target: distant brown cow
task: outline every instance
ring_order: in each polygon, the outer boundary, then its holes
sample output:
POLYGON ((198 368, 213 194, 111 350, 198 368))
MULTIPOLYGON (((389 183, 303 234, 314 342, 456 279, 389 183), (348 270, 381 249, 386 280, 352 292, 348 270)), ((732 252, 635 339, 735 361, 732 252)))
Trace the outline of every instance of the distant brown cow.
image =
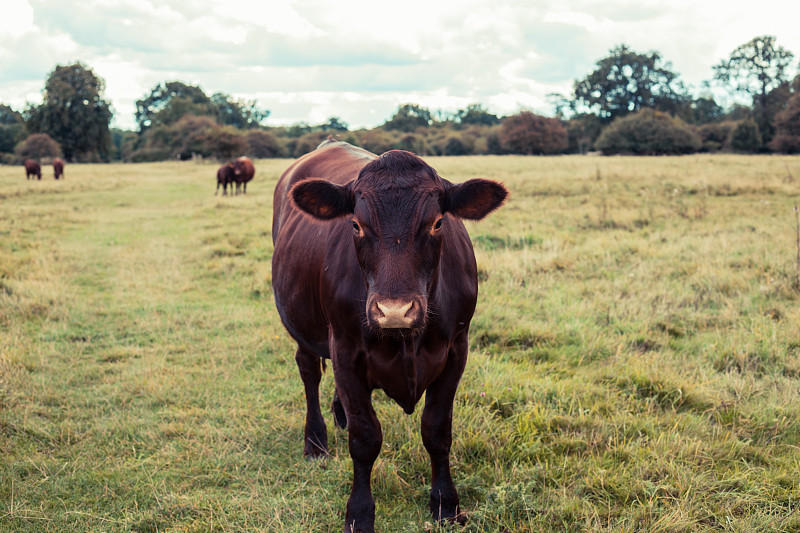
POLYGON ((345 532, 374 532, 375 505, 370 486, 371 471, 382 447, 382 429, 371 402, 372 390, 381 389, 410 415, 424 394, 425 398, 421 422, 422 441, 430 456, 432 470, 429 506, 435 520, 461 521, 458 495, 451 476, 450 457, 454 397, 467 360, 469 327, 476 305, 478 286, 476 259, 463 219, 480 220, 502 204, 508 193, 502 184, 477 178, 456 185, 446 180, 420 158, 406 151, 393 150, 378 156, 343 142, 327 141, 292 164, 278 181, 274 194, 272 279, 276 306, 284 326, 297 343, 295 358, 304 384, 307 406, 303 454, 316 457, 328 453, 327 431, 318 400, 323 359, 331 359, 335 384, 333 407, 335 424, 348 429, 350 454, 353 462, 353 482, 345 513, 345 532))
POLYGON ((233 193, 234 175, 234 167, 232 162, 229 162, 219 168, 217 172, 217 185, 215 195, 217 195, 221 184, 223 188, 223 195, 228 195, 227 188, 229 184, 231 187, 231 193, 233 193))
POLYGON ((65 178, 64 171, 64 161, 59 158, 55 158, 53 161, 54 177, 57 181, 59 178, 65 178))
POLYGON ((239 194, 241 184, 243 194, 246 194, 246 188, 247 184, 253 177, 255 173, 255 168, 251 160, 246 157, 240 157, 233 162, 233 167, 234 181, 236 184, 236 194, 239 194))
POLYGON ((31 176, 34 176, 41 180, 41 168, 38 162, 30 159, 26 159, 24 163, 26 174, 26 179, 31 179, 31 176))

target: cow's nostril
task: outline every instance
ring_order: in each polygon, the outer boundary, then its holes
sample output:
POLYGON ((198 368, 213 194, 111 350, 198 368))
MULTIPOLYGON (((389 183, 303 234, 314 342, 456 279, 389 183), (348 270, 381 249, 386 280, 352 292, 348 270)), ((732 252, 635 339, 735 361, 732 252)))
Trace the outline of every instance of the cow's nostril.
POLYGON ((376 301, 376 306, 377 312, 375 317, 376 321, 381 328, 393 329, 398 328, 408 328, 412 326, 416 316, 414 301, 392 300, 376 301))

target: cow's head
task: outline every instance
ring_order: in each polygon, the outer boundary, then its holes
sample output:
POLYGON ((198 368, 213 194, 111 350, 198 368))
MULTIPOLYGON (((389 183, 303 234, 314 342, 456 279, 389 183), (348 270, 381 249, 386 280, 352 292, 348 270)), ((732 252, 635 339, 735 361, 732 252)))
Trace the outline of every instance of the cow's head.
POLYGON ((245 159, 240 158, 228 164, 232 168, 235 175, 238 176, 244 171, 245 165, 245 159))
POLYGON ((408 152, 396 150, 387 152, 364 167, 356 180, 344 185, 337 185, 322 179, 311 178, 301 181, 292 188, 290 196, 299 209, 318 219, 327 220, 349 217, 356 254, 367 290, 366 313, 368 325, 389 334, 406 334, 420 331, 426 323, 428 312, 428 299, 437 274, 442 244, 455 218, 479 220, 501 205, 508 194, 503 185, 489 180, 475 179, 459 184, 453 184, 443 179, 420 158, 408 152))

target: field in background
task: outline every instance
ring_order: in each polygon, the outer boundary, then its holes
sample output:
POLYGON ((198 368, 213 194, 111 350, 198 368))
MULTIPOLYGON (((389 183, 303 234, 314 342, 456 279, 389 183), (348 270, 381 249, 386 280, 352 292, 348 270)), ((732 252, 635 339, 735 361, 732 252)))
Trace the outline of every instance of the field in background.
MULTIPOLYGON (((478 310, 471 329, 471 356, 456 399, 453 452, 454 478, 470 520, 466 528, 426 526, 430 469, 419 435, 419 411, 409 418, 379 391, 373 396, 384 430, 384 447, 373 474, 378 530, 385 532, 694 531, 797 531, 800 527, 800 323, 795 211, 800 195, 800 157, 694 156, 676 158, 518 157, 428 158, 444 177, 456 181, 480 176, 504 181, 513 194, 507 205, 484 221, 467 225, 475 245, 481 281, 478 310)), ((304 399, 291 344, 273 307, 270 284, 272 187, 288 160, 260 160, 247 196, 214 197, 216 165, 184 162, 131 165, 67 165, 65 181, 55 182, 48 167, 41 182, 25 181, 22 167, 0 167, 0 531, 207 532, 340 531, 352 473, 345 431, 335 430, 326 408, 332 456, 319 462, 302 459, 304 399)), ((327 406, 332 395, 332 372, 323 376, 322 395, 327 406)))

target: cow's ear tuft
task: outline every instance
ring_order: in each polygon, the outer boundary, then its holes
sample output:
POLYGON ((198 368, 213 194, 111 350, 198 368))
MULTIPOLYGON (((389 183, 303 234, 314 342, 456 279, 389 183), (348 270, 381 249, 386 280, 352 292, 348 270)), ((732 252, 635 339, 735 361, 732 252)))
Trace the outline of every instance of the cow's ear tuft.
POLYGON ((480 220, 503 204, 508 195, 508 191, 501 183, 484 179, 472 179, 460 184, 452 185, 445 194, 444 210, 459 218, 473 220, 480 220))
POLYGON ((319 178, 308 178, 294 185, 291 189, 289 194, 294 205, 302 211, 318 219, 327 220, 338 218, 352 213, 354 207, 351 193, 349 187, 335 184, 319 178))

